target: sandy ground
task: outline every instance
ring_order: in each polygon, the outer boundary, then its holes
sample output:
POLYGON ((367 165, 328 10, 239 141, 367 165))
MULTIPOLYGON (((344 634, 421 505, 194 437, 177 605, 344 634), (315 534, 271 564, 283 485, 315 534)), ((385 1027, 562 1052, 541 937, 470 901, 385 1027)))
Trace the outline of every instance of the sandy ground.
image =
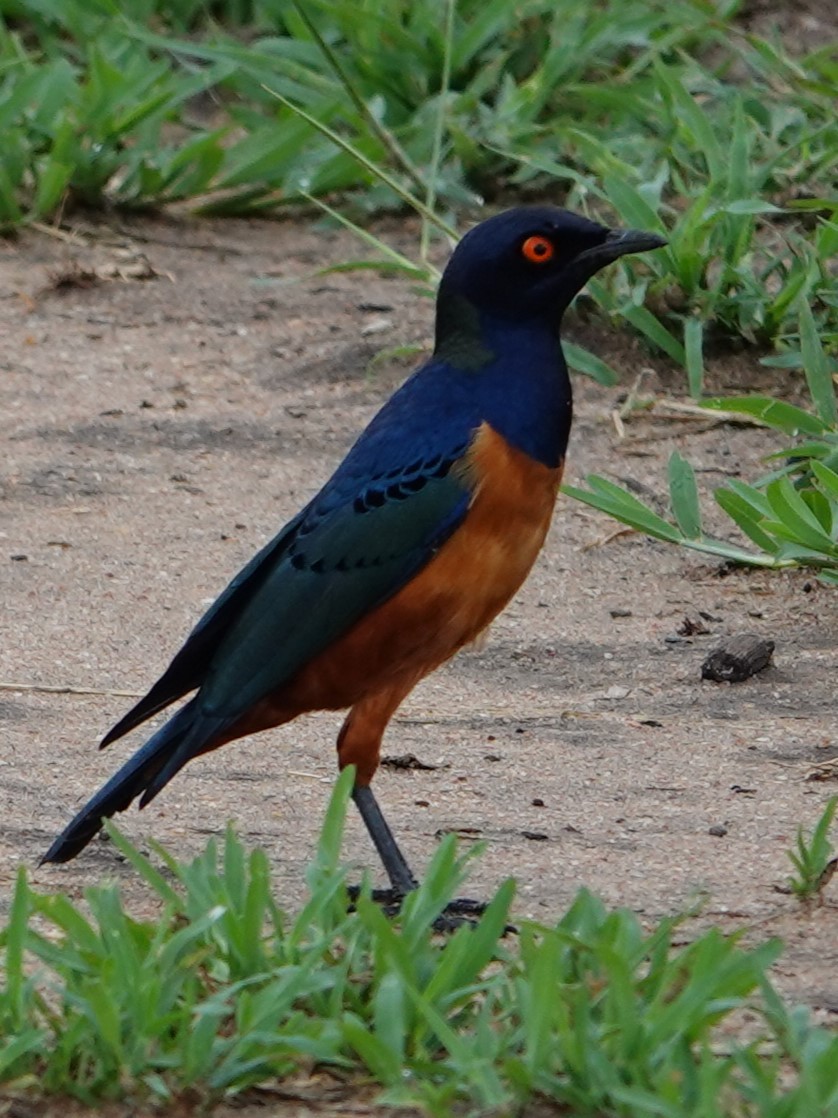
MULTIPOLYGON (((0 884, 2 909, 18 862, 28 863, 38 887, 77 894, 92 881, 115 876, 138 908, 148 903, 135 875, 101 842, 65 868, 34 868, 56 831, 142 739, 140 732, 99 755, 95 741, 163 669, 200 613, 242 563, 320 486, 365 422, 408 371, 405 364, 369 364, 384 347, 429 344, 433 305, 400 282, 370 275, 314 275, 317 268, 358 254, 352 241, 317 226, 161 221, 82 228, 73 244, 31 233, 0 245, 0 398, 4 451, 0 469, 0 884), (109 276, 86 286, 56 286, 57 279, 81 267, 109 276)), ((799 825, 813 826, 838 780, 811 780, 815 767, 838 757, 836 594, 804 574, 720 573, 713 563, 631 534, 614 535, 614 523, 565 498, 538 566, 481 651, 466 652, 415 690, 389 731, 385 749, 439 766, 431 771, 381 770, 375 787, 411 861, 421 869, 442 831, 487 843, 469 890, 485 896, 508 874, 518 878, 517 915, 553 921, 582 884, 650 921, 698 904, 698 923, 787 941, 775 978, 789 997, 809 1004, 823 1021, 838 1021, 838 897, 834 883, 821 905, 805 907, 774 889, 788 877, 787 854, 799 825), (700 661, 723 634, 752 631, 776 641, 774 665, 742 685, 702 683, 700 661), (710 631, 685 639, 685 617, 710 631)), ((232 746, 190 765, 148 810, 119 817, 127 834, 141 845, 151 836, 186 858, 232 818, 247 841, 268 850, 280 896, 296 905, 334 774, 334 740, 341 716, 324 714, 232 746)), ((710 489, 727 476, 756 477, 775 439, 759 430, 661 413, 634 418, 619 439, 611 415, 622 393, 579 378, 568 482, 595 470, 663 494, 666 458, 678 446, 696 464, 711 517, 710 489)), ((644 390, 681 383, 633 340, 617 337, 575 315, 565 332, 624 370, 627 385, 645 368, 644 390)), ((719 388, 766 385, 754 355, 740 355, 713 367, 719 388)), ((358 867, 375 861, 362 827, 351 817, 345 856, 358 867)), ((394 224, 384 230, 395 245, 409 246, 414 229, 394 224)))

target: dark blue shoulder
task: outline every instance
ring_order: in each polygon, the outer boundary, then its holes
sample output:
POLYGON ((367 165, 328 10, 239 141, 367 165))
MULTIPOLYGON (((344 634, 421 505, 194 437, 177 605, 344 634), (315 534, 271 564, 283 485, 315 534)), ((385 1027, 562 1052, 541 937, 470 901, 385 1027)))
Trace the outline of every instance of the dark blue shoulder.
POLYGON ((453 462, 465 453, 483 417, 472 387, 470 393, 454 371, 444 363, 431 360, 409 377, 370 422, 319 494, 311 502, 306 515, 322 516, 338 505, 361 498, 366 491, 389 486, 394 490, 422 484, 419 479, 445 475, 453 462))

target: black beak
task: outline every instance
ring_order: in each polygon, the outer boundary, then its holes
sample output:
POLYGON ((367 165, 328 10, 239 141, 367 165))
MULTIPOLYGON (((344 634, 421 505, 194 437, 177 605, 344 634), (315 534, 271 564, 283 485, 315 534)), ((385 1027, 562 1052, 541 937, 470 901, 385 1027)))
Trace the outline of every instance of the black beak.
POLYGON ((602 243, 584 251, 578 255, 574 263, 579 265, 591 276, 601 268, 624 255, 657 249, 664 246, 668 243, 666 239, 656 234, 642 231, 613 229, 609 231, 602 243))

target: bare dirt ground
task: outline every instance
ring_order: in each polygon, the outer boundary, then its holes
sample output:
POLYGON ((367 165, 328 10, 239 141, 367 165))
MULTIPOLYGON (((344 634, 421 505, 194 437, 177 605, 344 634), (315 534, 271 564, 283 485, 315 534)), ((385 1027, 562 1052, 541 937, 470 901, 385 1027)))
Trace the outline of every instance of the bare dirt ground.
MULTIPOLYGON (((38 887, 78 895, 90 882, 115 876, 138 909, 148 902, 134 874, 101 842, 67 867, 36 869, 37 859, 63 824, 142 739, 139 733, 99 755, 96 740, 162 670, 200 613, 244 561, 314 493, 409 366, 370 362, 384 348, 430 342, 433 306, 402 283, 368 274, 316 276, 315 269, 358 256, 356 243, 315 225, 155 220, 84 228, 68 242, 33 232, 0 244, 0 411, 4 452, 0 467, 0 867, 1 909, 18 863, 26 862, 38 887)), ((788 877, 787 853, 799 824, 812 827, 838 780, 810 780, 815 767, 838 757, 836 595, 809 576, 738 572, 721 577, 715 564, 630 534, 615 535, 613 522, 563 498, 538 567, 481 649, 464 654, 416 689, 391 727, 385 747, 437 766, 433 771, 381 770, 376 791, 414 865, 422 868, 442 831, 487 843, 469 890, 486 896, 508 874, 518 878, 517 915, 554 921, 582 884, 649 921, 699 904, 697 923, 786 939, 775 979, 789 998, 808 1004, 823 1021, 838 1023, 838 893, 809 908, 774 890, 788 877), (701 682, 700 662, 724 633, 755 632, 777 642, 773 666, 738 686, 701 682), (709 631, 684 638, 685 617, 709 631)), ((190 765, 148 810, 118 819, 132 841, 154 837, 184 858, 197 852, 229 820, 270 855, 279 895, 295 906, 331 786, 339 715, 323 714, 230 747, 190 765)), ((659 412, 633 419, 620 439, 611 416, 623 392, 577 378, 577 411, 566 480, 574 484, 593 470, 663 495, 666 458, 680 447, 699 469, 709 513, 712 487, 728 476, 755 477, 776 439, 761 430, 659 412)), ((682 382, 641 347, 575 315, 564 331, 624 370, 626 386, 645 368, 644 392, 682 382)), ((717 362, 712 375, 722 391, 767 385, 754 354, 717 362)), ((375 860, 361 825, 351 818, 345 856, 360 867, 375 860)), ((383 229, 395 245, 408 247, 415 232, 408 222, 383 229)))

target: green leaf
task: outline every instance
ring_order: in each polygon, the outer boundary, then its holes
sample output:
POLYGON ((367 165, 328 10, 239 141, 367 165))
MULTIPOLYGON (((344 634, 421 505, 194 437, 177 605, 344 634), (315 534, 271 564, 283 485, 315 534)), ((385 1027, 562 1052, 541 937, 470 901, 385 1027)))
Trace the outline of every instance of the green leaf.
POLYGON ((21 222, 23 218, 23 213, 17 199, 17 185, 12 179, 0 161, 0 222, 8 222, 13 225, 21 222))
MULTIPOLYGON (((323 201, 301 190, 301 195, 308 201, 336 220, 340 224, 351 231, 361 240, 385 256, 390 267, 412 278, 423 282, 438 281, 439 275, 435 268, 429 264, 424 268, 418 266, 374 235, 361 227, 323 201)), ((340 266, 341 268, 366 266, 365 262, 351 263, 340 266)))
POLYGON ((371 1032, 367 1023, 353 1013, 346 1013, 342 1022, 342 1031, 346 1041, 355 1051, 377 1080, 385 1084, 393 1084, 397 1082, 401 1073, 401 1064, 390 1045, 378 1035, 371 1032))
POLYGON ((36 216, 50 215, 57 207, 68 185, 74 169, 73 165, 50 159, 39 177, 33 207, 33 211, 36 216))
POLYGON ((727 484, 729 489, 738 495, 747 505, 753 509, 754 515, 760 518, 764 518, 772 515, 772 510, 764 491, 756 487, 742 482, 732 478, 727 484))
POLYGON ((812 472, 826 493, 836 499, 838 499, 838 472, 831 469, 823 463, 813 459, 809 464, 812 472))
MULTIPOLYGON (((736 96, 732 134, 730 145, 727 188, 726 192, 729 199, 744 199, 750 184, 751 159, 750 142, 751 133, 748 128, 746 115, 744 110, 742 96, 736 96)), ((730 209, 738 203, 733 201, 728 204, 727 212, 742 212, 730 209)))
POLYGON ((690 394, 694 399, 698 399, 702 393, 704 373, 703 356, 703 322, 694 316, 684 320, 684 348, 686 369, 690 394))
POLYGON ((673 107, 673 115, 681 132, 689 138, 695 150, 700 152, 706 162, 710 179, 720 181, 725 177, 727 159, 720 146, 711 120, 698 101, 687 89, 682 79, 683 72, 667 66, 661 60, 656 60, 654 68, 659 84, 672 101, 673 107))
POLYGON ((563 486, 562 491, 573 498, 609 514, 627 525, 655 538, 671 542, 680 542, 682 538, 681 533, 672 525, 654 512, 626 490, 597 475, 588 475, 586 479, 591 488, 590 491, 571 486, 563 486))
POLYGON ((176 909, 180 907, 180 899, 177 892, 167 880, 165 876, 152 865, 148 858, 129 842, 112 820, 106 819, 103 824, 106 833, 118 851, 158 896, 163 901, 171 905, 176 909))
POLYGON ((701 535, 701 517, 694 471, 690 463, 681 456, 677 451, 670 456, 668 468, 671 502, 676 521, 687 539, 698 539, 701 535))
POLYGON ((4 988, 0 988, 0 1022, 5 1013, 9 1014, 8 1022, 16 1032, 25 1026, 25 992, 26 982, 25 951, 28 926, 32 907, 25 865, 20 865, 17 871, 8 923, 5 928, 4 988))
POLYGON ((678 340, 672 335, 646 306, 631 305, 620 309, 623 317, 654 344, 666 353, 681 366, 686 366, 686 356, 684 348, 678 340))
POLYGON ((829 361, 819 337, 813 314, 807 301, 802 300, 798 318, 803 366, 808 385, 817 413, 824 422, 833 427, 838 425, 838 408, 836 404, 836 394, 829 361))
POLYGON ((827 496, 818 489, 810 488, 801 491, 801 497, 810 509, 825 533, 832 538, 834 522, 832 505, 827 496))
POLYGON ((742 198, 731 202, 719 208, 719 212, 735 215, 754 215, 770 213, 781 213, 785 212, 782 208, 760 199, 752 199, 742 198))
POLYGON ((357 145, 347 140, 340 134, 313 115, 287 98, 275 89, 265 85, 265 91, 352 157, 355 161, 375 178, 388 187, 403 201, 427 221, 452 239, 458 239, 455 230, 436 212, 429 209, 424 202, 404 187, 381 163, 377 163, 365 155, 357 145))
POLYGON ((632 227, 650 232, 666 233, 660 217, 639 191, 623 178, 613 175, 606 175, 603 179, 603 186, 609 199, 625 222, 632 227))
POLYGON ((606 386, 612 386, 619 382, 619 374, 604 361, 586 349, 563 339, 562 348, 568 365, 571 369, 589 376, 599 383, 606 386))
POLYGON ((701 406, 712 411, 727 411, 749 415, 772 427, 794 436, 801 434, 820 435, 827 431, 827 426, 821 419, 802 409, 774 398, 760 395, 749 395, 706 399, 701 402, 701 406))
POLYGON ((838 555, 838 548, 833 540, 825 534, 817 518, 787 478, 783 477, 767 486, 766 496, 780 524, 784 528, 788 538, 818 552, 838 555))
POLYGON ((761 517, 751 504, 730 489, 726 488, 720 488, 715 491, 714 496, 718 504, 735 522, 744 534, 754 543, 768 554, 775 554, 778 549, 777 541, 760 526, 761 517))

